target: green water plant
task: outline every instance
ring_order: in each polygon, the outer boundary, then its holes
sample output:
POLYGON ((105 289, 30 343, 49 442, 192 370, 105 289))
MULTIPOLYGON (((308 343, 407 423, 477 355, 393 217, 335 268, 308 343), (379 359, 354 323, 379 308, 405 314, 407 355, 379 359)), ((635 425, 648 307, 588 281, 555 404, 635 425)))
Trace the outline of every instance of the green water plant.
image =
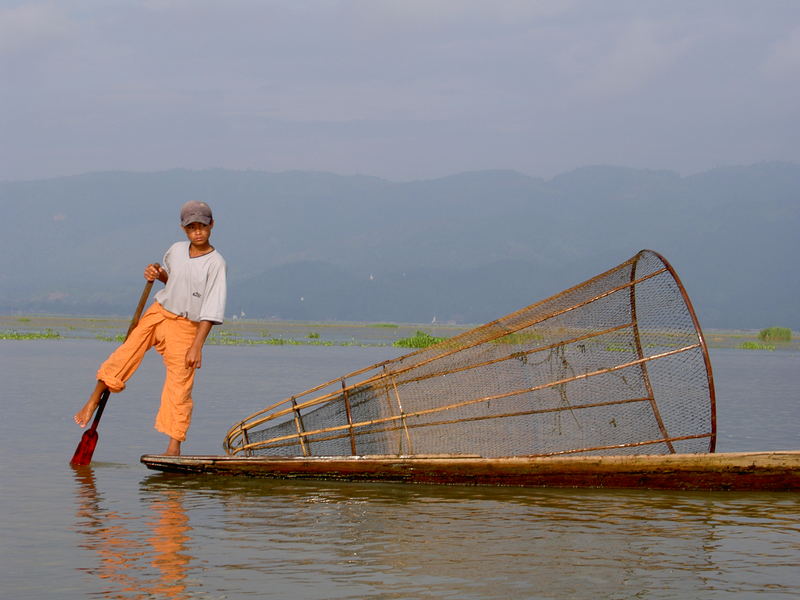
POLYGON ((544 336, 538 333, 530 332, 517 332, 513 333, 510 333, 493 341, 493 343, 502 344, 517 344, 522 345, 527 344, 533 341, 538 341, 544 339, 544 336))
POLYGON ((97 334, 95 338, 101 341, 112 342, 120 343, 124 341, 126 337, 124 334, 110 335, 97 334))
POLYGON ((760 350, 775 351, 775 346, 773 345, 760 343, 756 342, 748 341, 744 342, 738 346, 739 349, 752 350, 760 350))
POLYGON ((768 342, 790 342, 792 339, 792 333, 791 329, 783 327, 770 327, 760 331, 758 336, 761 341, 768 342))
POLYGON ((412 336, 396 340, 392 345, 396 347, 413 348, 425 348, 440 342, 447 338, 433 336, 423 331, 419 330, 412 336))
POLYGON ((26 340, 49 339, 56 339, 61 338, 61 334, 58 332, 51 329, 47 329, 42 332, 25 332, 21 333, 13 330, 0 331, 0 340, 26 340))
POLYGON ((635 351, 633 347, 625 345, 615 344, 609 344, 604 348, 608 352, 631 352, 635 351))

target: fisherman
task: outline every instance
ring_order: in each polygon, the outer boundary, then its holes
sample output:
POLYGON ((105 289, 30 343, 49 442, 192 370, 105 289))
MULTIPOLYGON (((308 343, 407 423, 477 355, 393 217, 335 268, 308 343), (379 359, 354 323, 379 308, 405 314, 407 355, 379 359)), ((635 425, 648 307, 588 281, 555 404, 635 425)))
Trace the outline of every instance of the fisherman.
POLYGON ((166 455, 180 455, 182 443, 190 426, 193 405, 192 392, 195 370, 202 367, 202 349, 212 326, 223 322, 226 297, 226 262, 210 241, 214 222, 211 209, 205 202, 191 201, 183 205, 180 212, 180 221, 188 241, 175 242, 164 254, 162 265, 149 263, 143 271, 146 281, 158 280, 167 285, 155 295, 154 301, 123 344, 118 347, 98 369, 96 385, 87 402, 73 418, 80 427, 86 427, 96 410, 103 392, 122 392, 126 382, 138 368, 147 350, 154 346, 162 356, 166 371, 160 406, 155 422, 155 429, 169 437, 166 455))

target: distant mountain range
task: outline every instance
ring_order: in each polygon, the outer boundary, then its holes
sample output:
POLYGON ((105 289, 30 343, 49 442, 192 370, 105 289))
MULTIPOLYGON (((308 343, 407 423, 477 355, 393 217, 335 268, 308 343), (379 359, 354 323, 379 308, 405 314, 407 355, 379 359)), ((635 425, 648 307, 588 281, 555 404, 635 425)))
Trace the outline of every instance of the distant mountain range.
POLYGON ((685 177, 669 172, 610 167, 585 167, 545 181, 509 171, 470 172, 439 179, 398 183, 367 176, 343 176, 314 172, 197 171, 177 170, 153 173, 109 172, 45 180, 0 183, 0 245, 0 313, 128 314, 138 298, 145 263, 159 260, 171 241, 183 238, 176 219, 179 206, 188 199, 204 199, 213 206, 217 222, 212 239, 229 263, 229 314, 249 317, 318 320, 482 323, 542 299, 622 262, 644 247, 663 253, 680 274, 704 327, 757 329, 774 325, 800 330, 798 258, 800 222, 800 164, 766 163, 751 166, 723 168, 685 177))

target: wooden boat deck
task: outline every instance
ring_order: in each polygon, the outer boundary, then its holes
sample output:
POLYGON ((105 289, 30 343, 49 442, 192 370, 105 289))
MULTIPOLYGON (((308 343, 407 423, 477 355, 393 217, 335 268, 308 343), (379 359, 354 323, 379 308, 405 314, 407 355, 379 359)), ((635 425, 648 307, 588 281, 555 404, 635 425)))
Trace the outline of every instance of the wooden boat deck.
POLYGON ((538 487, 634 488, 649 489, 800 491, 800 451, 771 451, 762 452, 650 455, 528 457, 485 458, 480 456, 458 455, 296 457, 183 456, 143 455, 140 460, 150 469, 176 473, 326 480, 538 487))

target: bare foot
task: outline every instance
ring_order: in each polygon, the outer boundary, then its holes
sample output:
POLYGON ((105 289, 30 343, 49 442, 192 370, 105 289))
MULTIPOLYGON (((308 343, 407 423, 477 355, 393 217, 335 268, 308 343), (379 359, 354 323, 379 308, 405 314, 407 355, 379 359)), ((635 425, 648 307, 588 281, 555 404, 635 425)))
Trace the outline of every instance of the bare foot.
POLYGON ((181 456, 181 442, 171 437, 164 455, 169 456, 181 456))
POLYGON ((73 417, 75 422, 82 428, 87 426, 99 404, 99 400, 101 395, 107 388, 102 381, 98 381, 94 390, 84 406, 73 417))
POLYGON ((95 399, 92 395, 80 411, 74 415, 74 421, 82 428, 86 427, 93 415, 99 403, 99 399, 95 399))

